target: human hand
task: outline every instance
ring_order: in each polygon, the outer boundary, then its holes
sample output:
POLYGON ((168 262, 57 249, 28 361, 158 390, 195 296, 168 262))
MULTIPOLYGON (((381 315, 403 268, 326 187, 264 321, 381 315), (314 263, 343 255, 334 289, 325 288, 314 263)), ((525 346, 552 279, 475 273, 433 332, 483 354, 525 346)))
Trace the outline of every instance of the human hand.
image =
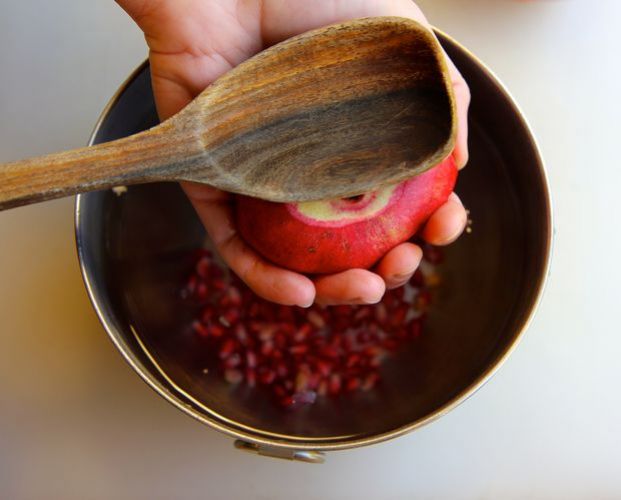
MULTIPOLYGON (((362 17, 383 16, 409 17, 430 26, 420 10, 411 0, 323 0, 319 2, 294 0, 117 0, 144 32, 150 52, 152 82, 158 112, 162 121, 178 112, 221 75, 265 48, 297 34, 326 25, 362 17)), ((379 301, 387 288, 395 288, 406 283, 419 265, 422 255, 421 248, 411 242, 402 243, 387 253, 373 270, 353 269, 335 274, 312 278, 275 266, 261 257, 240 238, 235 227, 231 194, 201 184, 183 183, 183 187, 219 253, 234 272, 261 297, 281 304, 307 306, 315 302, 326 304, 374 303, 379 301)), ((432 244, 443 245, 452 242, 463 232, 467 218, 465 210, 455 193, 430 217, 422 232, 423 239, 432 244)), ((467 115, 470 98, 468 87, 452 62, 447 57, 456 99, 458 127, 457 140, 453 155, 459 168, 467 163, 467 115)))

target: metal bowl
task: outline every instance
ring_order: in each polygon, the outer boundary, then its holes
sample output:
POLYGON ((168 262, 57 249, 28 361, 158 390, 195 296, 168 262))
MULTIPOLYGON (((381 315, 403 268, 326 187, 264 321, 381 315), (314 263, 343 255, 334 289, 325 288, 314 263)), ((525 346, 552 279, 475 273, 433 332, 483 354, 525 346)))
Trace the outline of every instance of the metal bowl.
MULTIPOLYGON (((373 444, 409 432, 448 412, 484 384, 512 351, 531 319, 543 290, 550 258, 552 233, 550 196, 544 167, 536 143, 521 112, 495 76, 468 51, 442 33, 438 33, 441 42, 468 82, 472 92, 470 119, 470 163, 460 176, 457 191, 472 214, 473 231, 448 248, 442 269, 443 283, 420 340, 389 363, 383 374, 383 388, 370 395, 345 396, 296 412, 281 412, 256 391, 233 389, 216 377, 202 374, 188 329, 190 313, 177 296, 177 288, 192 267, 184 256, 205 241, 204 229, 177 184, 163 183, 132 187, 121 196, 107 190, 78 196, 76 208, 76 232, 79 257, 86 286, 102 324, 121 353, 147 383, 175 406, 202 422, 237 438, 239 447, 272 455, 318 462, 321 458, 316 452, 373 444)), ((104 111, 90 142, 100 143, 141 131, 157 123, 147 63, 136 69, 104 111)))

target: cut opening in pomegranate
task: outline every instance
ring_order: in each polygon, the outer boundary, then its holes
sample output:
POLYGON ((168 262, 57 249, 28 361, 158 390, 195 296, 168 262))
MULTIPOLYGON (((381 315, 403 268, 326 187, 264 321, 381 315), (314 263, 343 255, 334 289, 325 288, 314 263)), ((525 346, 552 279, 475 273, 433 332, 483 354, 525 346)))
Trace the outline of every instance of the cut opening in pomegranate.
POLYGON ((356 203, 360 201, 364 198, 365 194, 359 194, 361 195, 357 195, 349 197, 343 198, 344 201, 350 203, 356 203))

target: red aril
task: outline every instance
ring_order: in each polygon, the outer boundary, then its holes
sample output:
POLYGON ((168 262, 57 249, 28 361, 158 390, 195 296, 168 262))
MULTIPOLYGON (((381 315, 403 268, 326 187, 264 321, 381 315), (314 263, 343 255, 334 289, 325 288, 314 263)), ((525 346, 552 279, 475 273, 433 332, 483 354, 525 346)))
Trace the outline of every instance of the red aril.
MULTIPOLYGON (((381 369, 393 353, 421 335, 425 316, 432 299, 424 273, 419 270, 406 286, 388 291, 380 303, 373 305, 322 307, 315 305, 307 309, 277 305, 255 296, 242 281, 222 268, 208 251, 196 252, 194 269, 180 295, 198 309, 191 327, 204 346, 206 362, 216 364, 206 367, 206 373, 214 370, 233 386, 245 385, 256 390, 269 390, 280 407, 295 408, 313 403, 318 399, 374 390, 381 381, 381 369)), ((436 262, 442 261, 440 250, 425 246, 425 255, 430 253, 436 262)), ((437 279, 438 272, 425 260, 425 269, 431 269, 437 279)))

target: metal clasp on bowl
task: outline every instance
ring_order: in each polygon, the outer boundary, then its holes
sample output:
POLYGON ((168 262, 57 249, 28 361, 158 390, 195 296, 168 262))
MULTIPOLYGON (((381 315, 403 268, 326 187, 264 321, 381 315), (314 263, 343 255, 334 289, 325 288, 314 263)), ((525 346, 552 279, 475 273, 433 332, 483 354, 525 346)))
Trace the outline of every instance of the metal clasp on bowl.
POLYGON ((325 455, 322 452, 310 450, 299 450, 263 445, 248 442, 241 440, 236 440, 234 443, 235 448, 260 455, 270 457, 317 464, 324 463, 325 459, 325 455))

